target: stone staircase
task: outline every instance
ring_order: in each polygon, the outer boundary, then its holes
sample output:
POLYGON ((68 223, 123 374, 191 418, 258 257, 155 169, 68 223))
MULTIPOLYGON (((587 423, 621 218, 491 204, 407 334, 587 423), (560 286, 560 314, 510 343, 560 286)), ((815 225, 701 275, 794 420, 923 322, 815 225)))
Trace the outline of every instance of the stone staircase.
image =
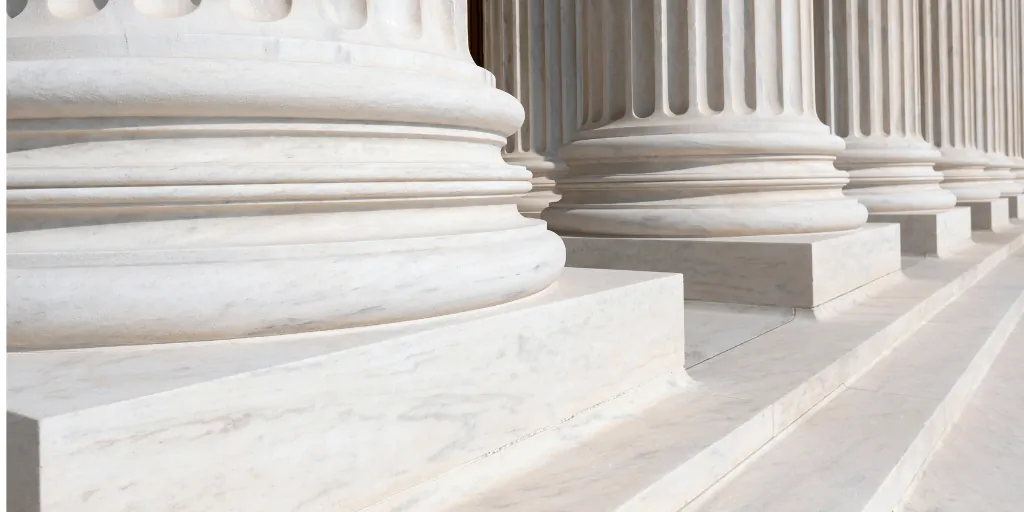
POLYGON ((1024 488, 1020 484, 1024 479, 1024 407, 1024 371, 1024 323, 1020 323, 1011 335, 999 357, 965 409, 961 418, 950 430, 919 475, 897 512, 975 512, 1018 512, 1024 502, 1024 488))
POLYGON ((555 425, 387 498, 363 510, 694 511, 891 511, 906 501, 912 483, 996 359, 1024 309, 1024 258, 1014 254, 1024 243, 1024 225, 1002 233, 974 232, 975 244, 948 259, 906 259, 900 276, 882 290, 864 291, 871 299, 809 314, 795 310, 687 303, 687 374, 668 375, 628 391, 555 425))

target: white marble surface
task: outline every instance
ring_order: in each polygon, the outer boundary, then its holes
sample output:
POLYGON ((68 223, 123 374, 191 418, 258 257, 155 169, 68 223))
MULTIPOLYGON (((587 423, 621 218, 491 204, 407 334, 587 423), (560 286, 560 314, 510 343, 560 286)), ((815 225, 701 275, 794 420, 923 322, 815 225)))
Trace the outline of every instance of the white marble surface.
MULTIPOLYGON (((573 439, 571 457, 554 456, 544 465, 495 484, 493 489, 452 497, 445 511, 510 509, 521 510, 628 510, 642 512, 680 508, 844 384, 863 372, 907 335, 987 273, 1024 243, 1020 228, 1012 233, 994 234, 950 260, 923 259, 913 266, 913 277, 881 292, 871 301, 858 304, 838 318, 822 321, 804 315, 687 369, 697 386, 617 425, 588 440, 573 439)), ((740 334, 764 325, 765 317, 733 313, 736 325, 728 334, 740 334)), ((687 313, 687 323, 701 322, 707 307, 687 313)), ((393 508, 373 510, 436 510, 429 507, 393 508)), ((464 475, 446 486, 453 488, 473 475, 464 475)), ((1000 284, 1016 277, 1000 277, 1000 284)), ((705 319, 709 326, 723 325, 705 319)))
POLYGON ((1020 370, 1024 365, 1024 324, 1019 324, 966 408, 959 421, 953 427, 919 476, 898 512, 1018 512, 1024 502, 1024 488, 1020 484, 1024 479, 1024 375, 1020 370))
POLYGON ((566 165, 558 154, 562 146, 571 141, 577 127, 577 77, 576 0, 562 0, 555 2, 528 0, 494 0, 483 3, 483 65, 494 74, 497 87, 511 94, 523 104, 526 115, 523 125, 509 137, 502 154, 508 163, 525 166, 533 174, 531 191, 518 200, 519 209, 525 216, 538 217, 547 206, 560 198, 555 182, 566 174, 566 165))
POLYGON ((912 0, 900 0, 852 7, 844 3, 824 2, 816 6, 815 27, 825 46, 818 53, 820 70, 814 74, 817 89, 815 99, 822 118, 845 141, 846 147, 837 157, 835 166, 850 173, 850 181, 843 193, 857 199, 873 214, 936 213, 951 210, 957 201, 955 195, 939 186, 944 177, 932 167, 941 156, 940 151, 922 138, 920 118, 921 72, 919 60, 921 42, 916 20, 919 6, 912 0))
MULTIPOLYGON (((682 371, 684 363, 683 285, 681 276, 572 269, 550 290, 517 303, 414 325, 262 339, 139 347, 120 347, 9 354, 8 411, 37 421, 40 429, 44 510, 288 510, 307 508, 357 509, 540 431, 656 377, 682 371)), ((12 462, 15 474, 26 474, 27 460, 12 462)), ((15 448, 33 440, 12 439, 15 448)))
POLYGON ((1009 214, 1011 219, 1024 219, 1024 195, 1016 195, 1007 198, 1009 202, 1009 214))
POLYGON ((970 207, 972 218, 972 230, 977 231, 992 231, 997 232, 1006 230, 1010 227, 1009 210, 1009 201, 1006 197, 990 201, 982 201, 963 203, 959 205, 970 207))
POLYGON ((936 213, 894 214, 869 214, 869 222, 900 223, 901 249, 904 254, 948 257, 971 243, 971 212, 969 208, 959 207, 946 212, 936 213))
POLYGON ((686 354, 687 368, 696 365, 790 322, 796 318, 796 313, 792 308, 686 301, 686 333, 687 337, 686 354))
POLYGON ((567 266, 678 272, 687 276, 687 297, 695 300, 804 308, 812 308, 879 279, 900 269, 899 226, 894 224, 875 224, 850 232, 831 234, 689 239, 683 238, 630 238, 563 236, 567 251, 567 266))
MULTIPOLYGON (((793 425, 791 430, 708 494, 684 509, 688 512, 822 510, 860 512, 891 512, 943 435, 964 408, 965 402, 989 369, 1024 309, 1024 292, 1015 289, 1011 298, 1005 296, 1006 289, 976 286, 947 307, 861 377, 846 383, 824 405, 793 425), (987 304, 989 310, 999 313, 970 324, 946 319, 971 312, 979 301, 987 304)), ((999 282, 1003 273, 1018 271, 1024 264, 1013 258, 981 282, 999 282)))
POLYGON ((474 64, 468 49, 467 1, 296 3, 284 0, 212 2, 114 0, 107 2, 30 0, 7 21, 8 345, 22 349, 216 340, 355 327, 423 318, 492 306, 537 293, 556 280, 564 264, 564 247, 542 222, 518 214, 516 199, 530 190, 530 172, 502 161, 500 149, 525 118, 521 104, 494 86, 494 76, 474 64))
POLYGON ((570 171, 557 185, 562 197, 541 214, 558 234, 631 237, 717 237, 835 232, 856 229, 866 222, 867 210, 857 201, 841 193, 849 174, 834 167, 834 158, 845 146, 818 118, 814 103, 812 4, 806 3, 755 2, 690 4, 682 0, 664 2, 584 1, 578 1, 577 52, 580 58, 578 133, 560 152, 570 171))

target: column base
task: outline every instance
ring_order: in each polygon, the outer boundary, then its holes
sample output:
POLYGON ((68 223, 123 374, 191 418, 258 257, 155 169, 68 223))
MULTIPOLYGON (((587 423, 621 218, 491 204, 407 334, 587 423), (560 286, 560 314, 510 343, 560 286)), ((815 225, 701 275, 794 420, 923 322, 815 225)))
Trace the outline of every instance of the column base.
POLYGON ((1002 231, 1007 229, 1011 226, 1009 221, 1010 215, 1010 209, 1009 200, 1005 198, 1001 198, 995 200, 958 203, 958 206, 966 206, 971 208, 971 220, 972 230, 983 231, 1002 231))
POLYGON ((684 273, 686 277, 686 298, 704 301, 807 308, 813 308, 899 270, 901 263, 899 226, 895 224, 874 224, 852 231, 825 234, 708 238, 637 238, 562 236, 567 247, 567 266, 684 273))
POLYGON ((684 385, 683 276, 568 268, 560 279, 541 294, 497 307, 422 321, 350 330, 217 342, 8 353, 8 504, 13 510, 70 511, 151 510, 356 510, 562 422, 580 412, 645 383, 676 374, 684 385))
POLYGON ((1009 206, 1009 219, 1024 219, 1024 195, 1018 195, 1007 198, 1009 206))
POLYGON ((970 208, 955 208, 949 211, 938 213, 900 214, 869 214, 869 222, 878 223, 900 223, 901 249, 903 254, 945 257, 949 256, 958 250, 971 243, 972 217, 970 208))

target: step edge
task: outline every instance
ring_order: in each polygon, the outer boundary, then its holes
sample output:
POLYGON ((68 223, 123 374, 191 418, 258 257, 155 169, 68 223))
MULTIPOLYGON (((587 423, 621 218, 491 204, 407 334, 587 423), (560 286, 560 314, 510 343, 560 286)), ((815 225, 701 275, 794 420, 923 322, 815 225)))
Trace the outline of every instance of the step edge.
POLYGON ((711 445, 705 448, 658 480, 636 494, 631 499, 613 510, 617 512, 650 512, 650 502, 660 502, 659 497, 671 495, 680 496, 679 489, 692 471, 688 467, 694 461, 735 435, 766 410, 774 416, 775 433, 765 439, 737 465, 711 480, 707 485, 701 484, 702 490, 687 498, 675 498, 672 508, 683 512, 702 496, 712 494, 722 485, 727 485, 729 478, 738 474, 747 463, 766 453, 776 444, 784 439, 784 435, 814 415, 851 383, 857 380, 873 368, 939 313, 976 285, 1006 260, 1024 244, 1024 233, 993 252, 940 288, 878 332, 862 342, 792 390, 770 404, 711 445), (869 350, 872 342, 900 323, 913 319, 918 311, 926 308, 926 302, 939 302, 932 313, 904 327, 906 331, 860 368, 855 368, 848 376, 839 375, 837 385, 828 387, 826 393, 808 393, 809 382, 819 382, 820 378, 841 369, 862 350, 869 350), (804 412, 791 421, 783 421, 779 412, 791 408, 783 405, 808 396, 819 396, 810 407, 798 407, 804 412), (956 288, 961 280, 965 281, 957 293, 956 288))
POLYGON ((907 449, 868 502, 862 507, 863 512, 890 512, 904 504, 909 490, 919 474, 936 451, 952 426, 957 422, 973 396, 995 362, 1010 336, 1024 315, 1024 292, 1022 292, 994 328, 987 339, 926 421, 918 435, 913 439, 907 449), (906 477, 904 470, 913 470, 906 477))

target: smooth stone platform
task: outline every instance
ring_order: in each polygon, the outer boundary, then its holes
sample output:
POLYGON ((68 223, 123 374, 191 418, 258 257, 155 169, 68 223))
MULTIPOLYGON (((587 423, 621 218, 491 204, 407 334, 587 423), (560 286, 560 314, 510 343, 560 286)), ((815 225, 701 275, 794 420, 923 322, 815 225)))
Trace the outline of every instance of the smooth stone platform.
POLYGON ((900 266, 900 241, 899 226, 894 224, 873 224, 857 230, 830 234, 709 238, 639 238, 563 236, 567 251, 566 266, 683 273, 686 277, 687 299, 714 302, 813 308, 899 270, 900 266))
POLYGON ((745 466, 682 511, 686 512, 781 512, 804 511, 858 512, 890 512, 896 508, 915 477, 944 434, 960 416, 972 394, 990 368, 1024 310, 1024 260, 1014 257, 940 312, 935 317, 860 378, 854 379, 793 426, 793 431, 746 462, 745 466))
POLYGON ((1009 201, 1006 197, 991 201, 985 201, 958 203, 958 206, 965 206, 970 208, 972 229, 976 231, 1001 231, 1009 228, 1009 201))
MULTIPOLYGON (((707 358, 686 370, 696 385, 664 390, 658 402, 616 398, 547 432, 548 440, 534 444, 535 436, 498 451, 367 508, 365 512, 479 512, 499 510, 618 512, 654 512, 679 510, 788 429, 827 398, 875 365, 909 336, 1024 245, 1024 225, 1005 233, 975 233, 976 242, 951 258, 908 258, 904 281, 851 308, 842 315, 823 321, 791 309, 789 318, 778 316, 776 308, 748 307, 687 308, 687 325, 699 324, 704 335, 731 334, 728 345, 694 336, 699 331, 687 328, 687 350, 707 358)), ((1002 276, 995 280, 1006 286, 1024 287, 1024 275, 1011 279, 1002 276)))
POLYGON ((959 421, 950 429, 939 448, 919 474, 900 512, 1019 512, 1024 501, 1024 436, 1021 431, 1024 420, 1024 343, 1024 323, 1020 323, 1010 337, 995 363, 968 404, 959 421))
POLYGON ((904 254, 945 257, 951 255, 971 242, 971 209, 960 207, 947 212, 914 214, 869 214, 869 222, 888 223, 900 223, 901 249, 904 254))
POLYGON ((231 341, 8 353, 8 506, 12 512, 42 511, 191 510, 355 510, 560 423, 583 411, 649 381, 677 376, 675 383, 684 387, 683 279, 677 275, 568 268, 554 285, 540 294, 502 306, 425 321, 332 332, 231 341))
POLYGON ((1007 198, 1009 203, 1009 217, 1012 219, 1024 219, 1024 195, 1018 195, 1007 198))

